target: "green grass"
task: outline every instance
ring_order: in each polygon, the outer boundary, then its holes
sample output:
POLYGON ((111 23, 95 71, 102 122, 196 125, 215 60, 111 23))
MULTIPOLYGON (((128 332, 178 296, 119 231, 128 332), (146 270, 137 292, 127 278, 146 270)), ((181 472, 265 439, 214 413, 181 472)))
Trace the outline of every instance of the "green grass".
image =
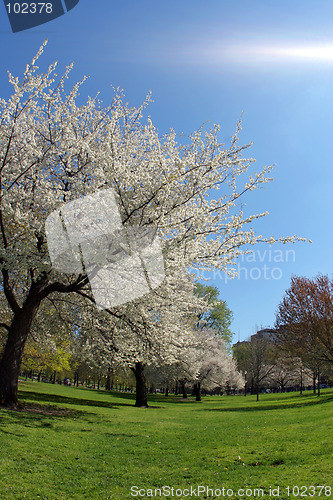
MULTIPOLYGON (((134 408, 132 395, 73 388, 40 383, 22 382, 20 386, 20 399, 27 406, 24 411, 0 409, 0 499, 94 500, 120 500, 130 498, 152 498, 148 496, 131 496, 131 486, 136 485, 142 489, 153 489, 166 485, 179 489, 204 485, 214 489, 233 489, 234 495, 203 494, 198 498, 259 498, 258 492, 242 496, 237 493, 240 488, 263 488, 265 498, 297 498, 286 494, 286 486, 333 486, 332 460, 333 450, 333 390, 325 390, 319 399, 309 392, 302 396, 297 393, 263 395, 258 404, 253 396, 205 397, 202 403, 197 403, 190 398, 187 402, 173 397, 153 396, 148 409, 134 408), (275 497, 269 494, 270 488, 280 486, 280 495, 275 497)), ((327 489, 321 493, 321 498, 332 498, 327 489)), ((158 496, 154 498, 187 498, 174 496, 158 496)), ((303 491, 309 497, 313 490, 303 491)), ((319 488, 315 497, 319 497, 319 488)))

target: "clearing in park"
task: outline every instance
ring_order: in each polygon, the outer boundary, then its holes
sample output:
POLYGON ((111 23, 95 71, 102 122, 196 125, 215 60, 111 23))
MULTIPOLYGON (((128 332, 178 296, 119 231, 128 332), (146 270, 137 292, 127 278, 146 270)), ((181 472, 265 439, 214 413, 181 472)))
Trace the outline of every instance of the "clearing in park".
POLYGON ((150 399, 150 407, 146 409, 134 408, 134 395, 123 393, 115 393, 33 382, 20 382, 20 400, 26 406, 20 410, 0 409, 1 453, 0 499, 29 499, 66 500, 85 499, 94 500, 143 498, 160 498, 193 498, 277 498, 281 499, 307 497, 332 498, 332 467, 333 389, 325 389, 319 399, 310 391, 303 393, 266 394, 257 404, 254 396, 206 396, 200 404, 190 398, 186 401, 174 396, 153 395, 150 399))

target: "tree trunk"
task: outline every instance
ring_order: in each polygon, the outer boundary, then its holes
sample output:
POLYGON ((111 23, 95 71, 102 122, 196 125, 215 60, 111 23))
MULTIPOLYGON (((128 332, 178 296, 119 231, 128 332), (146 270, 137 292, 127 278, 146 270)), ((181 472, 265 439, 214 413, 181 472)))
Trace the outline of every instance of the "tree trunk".
POLYGON ((318 376, 317 389, 318 387, 317 395, 319 398, 320 394, 320 371, 318 368, 318 376))
POLYGON ((112 368, 108 367, 107 376, 105 385, 105 389, 106 391, 110 391, 111 389, 111 369, 112 368))
POLYGON ((8 334, 7 340, 0 363, 0 403, 12 406, 16 406, 18 402, 17 396, 18 386, 18 380, 24 347, 26 343, 30 330, 32 322, 40 304, 40 300, 32 298, 28 298, 24 305, 15 313, 8 334))
POLYGON ((196 397, 196 401, 201 401, 201 384, 202 383, 198 382, 194 384, 194 394, 196 397))
POLYGON ((42 372, 41 370, 38 374, 38 382, 41 382, 42 376, 42 372))
POLYGON ((255 388, 256 400, 258 403, 259 399, 260 383, 258 379, 255 379, 255 383, 254 384, 255 388))
POLYGON ((183 399, 185 399, 189 396, 187 396, 186 386, 184 381, 182 381, 181 384, 183 399))
POLYGON ((169 388, 167 385, 165 392, 165 396, 168 397, 169 393, 169 388))
POLYGON ((146 381, 144 373, 144 366, 141 362, 137 362, 134 367, 131 368, 135 376, 136 380, 136 398, 135 407, 148 407, 147 396, 147 392, 146 381))

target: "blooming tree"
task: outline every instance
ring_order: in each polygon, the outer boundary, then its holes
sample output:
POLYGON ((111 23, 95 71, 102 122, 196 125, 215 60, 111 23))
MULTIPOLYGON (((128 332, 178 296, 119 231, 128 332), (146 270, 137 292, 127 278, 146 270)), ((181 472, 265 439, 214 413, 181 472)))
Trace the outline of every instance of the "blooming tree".
POLYGON ((182 386, 183 396, 186 397, 185 384, 192 384, 194 387, 194 391, 197 401, 201 401, 201 389, 212 390, 216 388, 221 388, 227 390, 241 388, 244 386, 244 379, 237 369, 235 360, 229 355, 225 341, 216 335, 214 330, 206 329, 194 330, 193 335, 188 340, 187 345, 183 345, 181 350, 179 350, 176 362, 162 365, 159 370, 151 370, 150 375, 151 379, 155 379, 167 386, 178 383, 182 386))
MULTIPOLYGON (((9 75, 13 90, 9 100, 0 99, 0 259, 2 287, 10 312, 9 320, 1 325, 7 336, 0 364, 0 400, 8 404, 17 404, 17 382, 23 351, 35 316, 43 300, 55 293, 81 292, 92 300, 86 271, 62 273, 51 267, 45 236, 45 221, 50 214, 69 202, 103 189, 113 189, 123 227, 153 228, 161 239, 166 276, 178 275, 188 268, 200 271, 218 268, 229 273, 229 264, 249 246, 261 242, 275 242, 274 238, 265 238, 256 234, 251 224, 255 219, 265 216, 266 212, 246 216, 239 207, 241 198, 268 181, 269 166, 243 180, 254 160, 243 158, 244 147, 238 145, 239 124, 228 148, 218 141, 219 127, 215 126, 209 131, 200 130, 193 133, 186 144, 177 142, 174 130, 161 137, 149 117, 145 122, 142 115, 150 100, 149 94, 141 107, 135 108, 124 104, 121 93, 116 93, 111 105, 103 107, 97 98, 90 98, 81 106, 76 101, 83 80, 67 92, 66 87, 71 67, 59 79, 55 74, 56 63, 51 65, 45 73, 37 70, 36 62, 44 47, 26 68, 22 79, 9 75)), ((109 313, 116 318, 124 320, 123 313, 116 308, 109 313)), ((130 321, 131 306, 127 305, 129 311, 126 321, 130 321)), ((283 238, 279 241, 294 241, 296 238, 283 238)), ((146 330, 148 342, 150 333, 146 330)))
POLYGON ((273 367, 269 374, 268 379, 269 385, 283 392, 285 391, 287 387, 291 387, 300 386, 300 393, 302 394, 303 385, 307 386, 311 384, 311 371, 303 366, 302 360, 285 352, 279 350, 275 353, 274 351, 273 364, 272 362, 273 367))
POLYGON ((202 330, 196 332, 197 340, 197 345, 191 348, 188 353, 187 368, 194 383, 194 390, 197 402, 201 400, 201 388, 211 390, 215 388, 225 388, 228 393, 231 388, 240 388, 244 387, 244 380, 242 375, 238 372, 235 360, 228 354, 226 344, 224 340, 218 337, 211 330, 202 330))
POLYGON ((89 341, 91 352, 99 352, 98 359, 108 360, 113 359, 114 363, 129 367, 135 375, 136 381, 136 406, 140 407, 147 406, 147 396, 145 368, 151 366, 169 366, 177 363, 184 350, 194 342, 193 330, 198 313, 205 310, 206 304, 194 294, 193 279, 184 273, 176 279, 175 273, 167 275, 160 288, 144 297, 117 307, 116 311, 99 311, 95 308, 91 309, 91 314, 82 316, 83 321, 80 328, 86 336, 90 330, 89 341))

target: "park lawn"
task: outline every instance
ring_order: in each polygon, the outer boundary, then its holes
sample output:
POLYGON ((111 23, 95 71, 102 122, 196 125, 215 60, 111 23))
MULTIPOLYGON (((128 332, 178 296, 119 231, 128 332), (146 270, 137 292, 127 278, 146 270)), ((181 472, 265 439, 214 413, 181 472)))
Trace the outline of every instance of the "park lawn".
MULTIPOLYGON (((269 489, 280 487, 279 499, 297 498, 287 494, 286 487, 333 486, 333 390, 325 390, 319 398, 308 392, 301 396, 297 393, 262 395, 258 404, 253 396, 206 396, 201 403, 175 397, 151 396, 149 409, 134 407, 133 395, 83 389, 33 382, 20 382, 20 399, 27 407, 22 411, 0 409, 0 499, 95 500, 120 500, 130 498, 151 498, 151 496, 131 496, 131 487, 136 486, 143 490, 159 488, 165 485, 175 488, 173 496, 158 496, 154 498, 186 498, 175 491, 201 485, 216 489, 225 488, 225 495, 203 494, 198 498, 258 498, 261 493, 252 490, 262 488, 265 498, 273 498, 269 489), (241 487, 250 491, 242 496, 237 492, 241 487)), ((321 498, 333 498, 327 488, 321 492, 321 498)), ((302 489, 298 497, 304 492, 310 497, 314 490, 302 489)), ((321 491, 317 488, 316 499, 321 491)))

